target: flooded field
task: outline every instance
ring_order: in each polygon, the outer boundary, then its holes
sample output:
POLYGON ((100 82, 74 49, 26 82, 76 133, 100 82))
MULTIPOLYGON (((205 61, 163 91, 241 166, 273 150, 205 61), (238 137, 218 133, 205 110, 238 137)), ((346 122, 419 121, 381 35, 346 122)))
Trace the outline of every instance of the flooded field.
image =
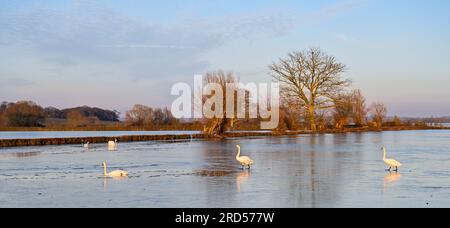
POLYGON ((108 151, 106 144, 93 144, 88 150, 79 145, 7 148, 0 149, 0 207, 450 207, 450 131, 416 131, 355 133, 328 135, 307 135, 284 137, 240 138, 217 141, 190 140, 176 143, 153 142, 119 143, 118 151, 108 151), (386 172, 382 158, 381 146, 387 146, 389 156, 404 163, 398 174, 386 172), (242 170, 235 159, 237 143, 242 146, 242 155, 250 156, 256 163, 251 170, 242 170), (121 179, 103 178, 102 161, 107 161, 108 170, 123 169, 129 172, 130 177, 121 179))

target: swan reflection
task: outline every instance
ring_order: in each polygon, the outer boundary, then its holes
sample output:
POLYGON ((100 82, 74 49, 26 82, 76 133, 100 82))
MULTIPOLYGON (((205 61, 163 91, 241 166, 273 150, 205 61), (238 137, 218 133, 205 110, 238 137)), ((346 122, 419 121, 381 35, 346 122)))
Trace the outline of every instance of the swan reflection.
POLYGON ((108 187, 109 181, 122 181, 128 179, 128 176, 124 176, 122 177, 104 177, 100 178, 103 180, 103 188, 104 192, 107 192, 108 191, 108 187))
POLYGON ((384 177, 384 182, 383 180, 384 186, 384 190, 385 190, 391 185, 398 181, 401 177, 401 174, 396 172, 388 172, 384 177))
POLYGON ((251 176, 251 174, 250 170, 245 170, 237 174, 236 178, 237 192, 241 192, 241 184, 247 182, 249 177, 251 176))

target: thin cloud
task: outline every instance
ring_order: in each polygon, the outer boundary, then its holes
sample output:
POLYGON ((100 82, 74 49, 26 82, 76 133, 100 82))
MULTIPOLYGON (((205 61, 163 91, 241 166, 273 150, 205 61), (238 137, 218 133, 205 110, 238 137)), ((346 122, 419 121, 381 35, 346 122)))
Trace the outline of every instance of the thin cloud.
POLYGON ((320 22, 329 20, 345 13, 350 11, 366 2, 366 0, 344 0, 331 5, 329 5, 319 10, 308 15, 304 18, 305 21, 310 22, 320 22))
POLYGON ((199 55, 234 40, 244 38, 272 36, 280 34, 290 21, 276 12, 270 13, 236 16, 231 18, 227 17, 219 17, 206 19, 193 17, 178 23, 166 24, 134 19, 99 4, 88 1, 77 1, 66 7, 55 9, 38 6, 4 14, 0 14, 0 43, 9 46, 25 47, 32 52, 28 57, 37 58, 48 63, 50 68, 61 68, 63 73, 71 67, 87 71, 80 76, 93 74, 100 75, 115 75, 122 74, 126 77, 132 79, 150 77, 170 77, 176 75, 190 75, 196 72, 202 72, 209 63, 196 59, 199 55))
POLYGON ((34 84, 30 81, 22 78, 6 78, 4 79, 0 79, 0 87, 11 87, 9 86, 17 87, 21 87, 30 85, 34 84))
POLYGON ((341 34, 336 34, 335 37, 337 40, 343 42, 351 44, 362 45, 363 43, 362 41, 354 37, 351 37, 347 35, 341 34))
POLYGON ((336 40, 344 44, 355 46, 357 46, 367 48, 379 48, 379 46, 376 42, 364 40, 351 36, 344 34, 335 34, 334 37, 336 40))
POLYGON ((111 48, 140 48, 159 49, 193 49, 196 47, 188 46, 170 45, 161 45, 143 44, 116 44, 112 45, 101 45, 98 47, 111 48))

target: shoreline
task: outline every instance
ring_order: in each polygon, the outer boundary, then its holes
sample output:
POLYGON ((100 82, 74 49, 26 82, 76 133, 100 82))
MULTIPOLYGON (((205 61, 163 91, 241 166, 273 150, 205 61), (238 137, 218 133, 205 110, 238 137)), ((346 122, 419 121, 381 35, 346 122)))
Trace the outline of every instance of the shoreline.
POLYGON ((78 137, 56 138, 43 138, 21 139, 0 139, 0 148, 37 146, 60 145, 74 145, 81 144, 88 141, 93 144, 106 143, 117 138, 119 142, 131 142, 154 141, 183 141, 195 139, 214 140, 218 140, 228 138, 251 137, 269 137, 292 136, 298 135, 331 134, 359 133, 370 132, 399 131, 431 130, 450 130, 450 128, 426 127, 386 127, 381 129, 361 128, 346 129, 338 130, 336 129, 320 131, 315 133, 308 131, 276 132, 254 132, 250 131, 246 132, 230 132, 226 133, 222 136, 211 136, 203 134, 180 134, 176 135, 172 134, 160 135, 128 135, 108 137, 103 136, 93 137, 78 137))

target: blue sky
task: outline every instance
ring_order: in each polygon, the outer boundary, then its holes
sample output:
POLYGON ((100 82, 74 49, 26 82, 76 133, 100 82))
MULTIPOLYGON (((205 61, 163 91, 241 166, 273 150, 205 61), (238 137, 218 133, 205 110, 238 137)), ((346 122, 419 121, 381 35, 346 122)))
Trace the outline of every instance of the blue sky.
POLYGON ((362 89, 369 102, 380 101, 387 103, 391 115, 412 116, 450 115, 450 1, 400 0, 258 1, 223 0, 219 1, 194 0, 162 1, 115 0, 91 1, 44 1, 0 0, 0 100, 12 101, 21 100, 33 100, 44 106, 53 105, 60 108, 70 107, 84 104, 125 111, 136 103, 158 106, 169 106, 174 97, 170 96, 170 88, 174 83, 182 81, 192 83, 193 75, 216 69, 230 70, 236 72, 242 81, 270 81, 267 65, 290 52, 318 46, 348 66, 345 76, 353 80, 353 87, 362 89))

